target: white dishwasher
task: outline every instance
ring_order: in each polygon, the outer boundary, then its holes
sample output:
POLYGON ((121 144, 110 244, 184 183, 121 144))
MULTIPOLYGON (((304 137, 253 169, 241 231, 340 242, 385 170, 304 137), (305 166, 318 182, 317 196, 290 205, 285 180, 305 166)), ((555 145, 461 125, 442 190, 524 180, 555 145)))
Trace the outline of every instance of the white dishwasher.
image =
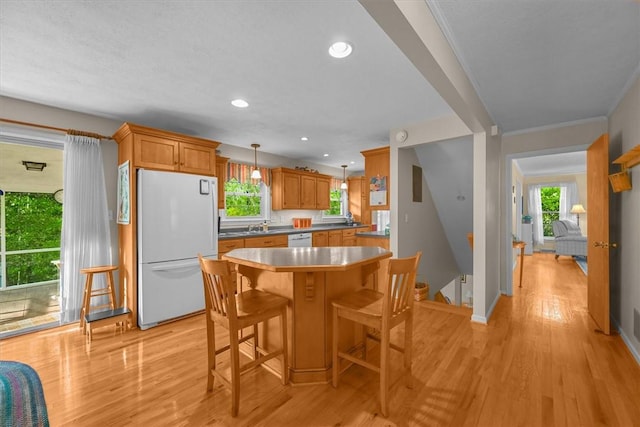
POLYGON ((312 233, 297 233, 293 234, 288 234, 288 247, 312 247, 312 233))

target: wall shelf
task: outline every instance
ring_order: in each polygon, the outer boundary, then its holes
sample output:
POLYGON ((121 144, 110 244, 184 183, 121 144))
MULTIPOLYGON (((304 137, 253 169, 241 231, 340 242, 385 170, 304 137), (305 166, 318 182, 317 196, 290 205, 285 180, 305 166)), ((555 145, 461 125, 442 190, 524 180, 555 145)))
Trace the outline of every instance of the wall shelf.
POLYGON ((638 145, 613 161, 612 164, 621 164, 621 172, 609 175, 609 179, 614 192, 629 191, 632 187, 628 170, 628 169, 640 164, 640 145, 638 145))
POLYGON ((625 168, 630 168, 639 164, 640 164, 640 144, 639 144, 612 162, 615 164, 620 164, 625 168))

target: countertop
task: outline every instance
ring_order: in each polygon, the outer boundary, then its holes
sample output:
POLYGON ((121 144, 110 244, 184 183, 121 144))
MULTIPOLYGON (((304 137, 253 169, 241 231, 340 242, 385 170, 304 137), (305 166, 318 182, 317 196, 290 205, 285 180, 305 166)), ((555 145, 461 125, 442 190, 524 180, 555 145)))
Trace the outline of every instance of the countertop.
MULTIPOLYGON (((369 227, 365 225, 356 224, 351 226, 344 224, 324 224, 320 225, 314 225, 310 228, 300 228, 296 229, 292 227, 274 227, 265 232, 261 230, 249 232, 245 229, 221 229, 218 238, 221 240, 257 237, 261 237, 273 235, 284 235, 302 233, 308 233, 332 230, 354 229, 360 227, 369 227)), ((369 236, 379 232, 357 232, 356 235, 369 236)))
POLYGON ((367 237, 382 238, 386 238, 387 240, 390 236, 383 231, 363 231, 365 232, 361 232, 357 233, 358 236, 367 237))
POLYGON ((393 253, 383 248, 366 246, 368 247, 318 247, 296 248, 250 248, 234 249, 221 257, 238 264, 261 269, 266 271, 281 272, 299 272, 344 271, 365 264, 391 257, 393 253))

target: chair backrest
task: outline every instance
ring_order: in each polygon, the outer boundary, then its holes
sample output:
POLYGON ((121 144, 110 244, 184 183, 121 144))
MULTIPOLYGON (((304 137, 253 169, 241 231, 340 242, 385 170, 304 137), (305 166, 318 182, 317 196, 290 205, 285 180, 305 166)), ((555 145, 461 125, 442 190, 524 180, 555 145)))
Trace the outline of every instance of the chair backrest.
POLYGON ((582 234, 580 229, 576 223, 570 220, 560 220, 552 222, 552 226, 554 237, 563 237, 573 235, 580 235, 582 234))
POLYGON ((232 275, 233 273, 232 264, 225 260, 206 259, 199 255, 199 260, 202 272, 205 298, 205 304, 207 313, 217 318, 224 319, 223 323, 237 320, 237 314, 235 296, 235 286, 232 275))
POLYGON ((400 315, 405 312, 412 309, 414 297, 413 296, 417 272, 422 252, 418 251, 413 257, 404 258, 390 259, 387 268, 387 280, 384 290, 383 313, 383 321, 388 320, 400 315))

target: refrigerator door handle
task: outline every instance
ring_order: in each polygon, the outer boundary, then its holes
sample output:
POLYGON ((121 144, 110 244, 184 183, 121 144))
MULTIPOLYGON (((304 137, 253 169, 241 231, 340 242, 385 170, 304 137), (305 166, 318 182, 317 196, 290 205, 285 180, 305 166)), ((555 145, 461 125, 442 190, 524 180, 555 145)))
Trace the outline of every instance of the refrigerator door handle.
POLYGON ((191 270, 195 267, 199 265, 199 261, 195 260, 197 261, 193 261, 182 263, 173 263, 169 265, 165 264, 159 265, 155 265, 151 266, 151 271, 166 271, 187 270, 191 270))

